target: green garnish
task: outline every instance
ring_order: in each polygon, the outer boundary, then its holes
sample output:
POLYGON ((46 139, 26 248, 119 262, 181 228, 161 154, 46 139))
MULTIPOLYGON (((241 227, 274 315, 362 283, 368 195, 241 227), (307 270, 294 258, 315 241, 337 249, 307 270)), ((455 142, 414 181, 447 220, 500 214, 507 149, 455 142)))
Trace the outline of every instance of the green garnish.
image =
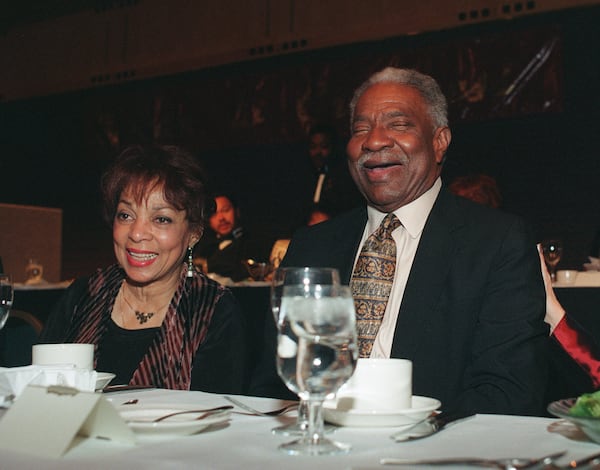
POLYGON ((587 393, 582 395, 577 399, 575 403, 569 410, 569 414, 576 417, 589 417, 600 418, 600 391, 592 393, 587 393))

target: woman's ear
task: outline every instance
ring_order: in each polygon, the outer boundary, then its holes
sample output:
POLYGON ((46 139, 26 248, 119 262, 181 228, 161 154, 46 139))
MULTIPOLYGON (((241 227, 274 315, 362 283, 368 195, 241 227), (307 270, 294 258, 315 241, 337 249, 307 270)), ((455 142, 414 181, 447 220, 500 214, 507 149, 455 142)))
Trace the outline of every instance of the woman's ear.
POLYGON ((200 227, 196 229, 191 233, 188 246, 193 247, 196 245, 201 238, 203 234, 204 230, 202 227, 200 227))

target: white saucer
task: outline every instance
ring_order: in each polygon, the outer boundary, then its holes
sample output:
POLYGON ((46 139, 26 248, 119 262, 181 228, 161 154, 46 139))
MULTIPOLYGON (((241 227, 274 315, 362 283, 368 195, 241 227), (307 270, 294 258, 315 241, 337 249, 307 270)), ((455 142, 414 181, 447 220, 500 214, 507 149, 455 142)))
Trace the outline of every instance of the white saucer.
POLYGON ((148 405, 141 407, 133 405, 125 405, 125 407, 120 407, 118 410, 121 416, 127 423, 132 430, 137 433, 150 434, 177 434, 182 435, 193 434, 203 430, 212 425, 222 423, 230 419, 230 410, 225 410, 200 420, 195 419, 203 413, 190 413, 174 416, 167 420, 155 423, 153 420, 161 416, 178 411, 184 411, 191 408, 178 405, 148 405))
POLYGON ((412 396, 412 407, 408 409, 394 411, 384 410, 363 410, 359 409, 339 410, 336 407, 338 403, 334 400, 324 402, 324 417, 327 422, 341 426, 366 427, 398 427, 416 423, 424 419, 434 411, 440 407, 441 403, 438 399, 418 396, 412 396))
POLYGON ((104 389, 115 377, 116 375, 112 373, 102 372, 97 372, 97 376, 96 380, 95 389, 96 391, 100 391, 104 389))

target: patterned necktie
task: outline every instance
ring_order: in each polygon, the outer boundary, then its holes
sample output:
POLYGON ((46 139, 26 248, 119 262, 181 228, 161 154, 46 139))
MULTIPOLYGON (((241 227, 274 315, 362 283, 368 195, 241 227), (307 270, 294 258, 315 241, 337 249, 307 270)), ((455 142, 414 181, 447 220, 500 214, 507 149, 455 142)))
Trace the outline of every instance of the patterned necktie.
POLYGON ((368 237, 363 246, 355 267, 350 284, 354 300, 357 317, 357 323, 358 341, 360 357, 370 357, 373 343, 384 315, 394 279, 396 259, 396 244, 391 235, 393 231, 402 224, 393 213, 389 213, 384 219, 376 231, 368 237))

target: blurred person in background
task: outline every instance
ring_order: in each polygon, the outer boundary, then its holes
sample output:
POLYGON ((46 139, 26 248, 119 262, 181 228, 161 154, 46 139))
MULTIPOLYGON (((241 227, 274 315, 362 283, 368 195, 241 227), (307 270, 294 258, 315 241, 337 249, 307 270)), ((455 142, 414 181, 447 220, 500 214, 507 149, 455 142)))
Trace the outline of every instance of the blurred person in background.
POLYGON ((228 278, 235 282, 248 278, 249 274, 243 262, 249 259, 257 261, 264 261, 268 260, 272 244, 272 240, 265 237, 252 237, 245 230, 241 222, 241 213, 236 201, 230 194, 218 193, 214 198, 214 210, 209 219, 209 229, 196 248, 195 255, 201 259, 200 263, 205 273, 213 273, 224 278, 228 278))
POLYGON ((334 127, 323 124, 317 124, 310 129, 308 137, 308 154, 312 169, 311 184, 306 185, 310 192, 310 200, 308 204, 307 214, 312 214, 317 207, 321 213, 330 217, 353 207, 361 201, 361 196, 349 173, 347 162, 340 154, 338 150, 338 136, 334 127))
POLYGON ((454 194, 484 205, 494 208, 500 208, 502 201, 501 195, 496 182, 494 178, 485 174, 476 174, 472 175, 468 175, 455 178, 449 186, 449 190, 454 194))

